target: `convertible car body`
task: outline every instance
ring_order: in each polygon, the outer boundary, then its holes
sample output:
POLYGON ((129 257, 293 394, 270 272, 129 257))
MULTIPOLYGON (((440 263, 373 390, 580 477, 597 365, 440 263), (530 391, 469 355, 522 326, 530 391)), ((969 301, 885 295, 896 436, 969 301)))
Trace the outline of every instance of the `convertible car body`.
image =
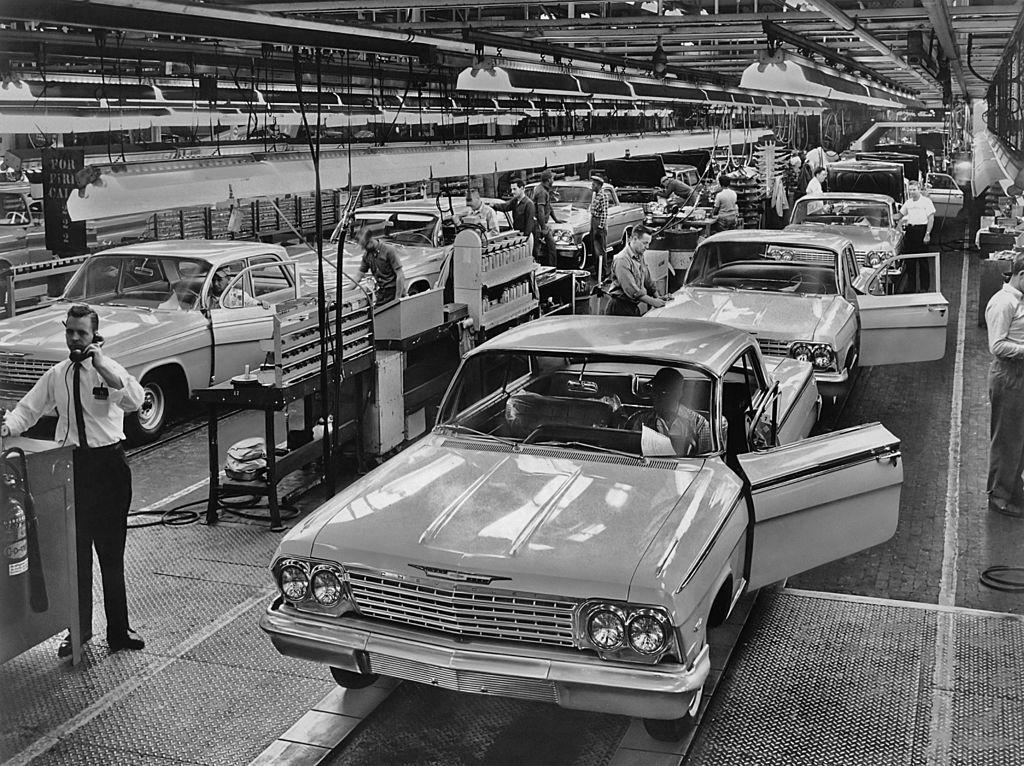
POLYGON ((851 240, 816 230, 784 231, 750 229, 719 233, 699 244, 683 284, 666 307, 649 312, 646 316, 713 320, 753 333, 765 356, 803 359, 813 364, 819 388, 824 395, 837 396, 851 380, 855 366, 919 362, 942 358, 945 352, 948 301, 935 289, 922 289, 909 280, 917 274, 917 262, 928 262, 933 285, 939 285, 938 253, 893 256, 864 269, 858 265, 851 240))
POLYGON ((641 716, 653 736, 672 739, 692 722, 710 666, 706 629, 724 621, 742 593, 881 542, 896 528, 902 472, 898 440, 877 424, 806 439, 820 405, 810 365, 790 358, 766 363, 751 335, 710 322, 597 317, 544 319, 514 328, 468 353, 445 396, 435 429, 416 444, 359 480, 296 525, 279 544, 271 569, 280 592, 260 621, 280 653, 328 665, 342 686, 362 687, 382 674, 464 691, 551 702, 566 707, 641 716), (656 375, 679 383, 675 426, 655 415, 656 375))

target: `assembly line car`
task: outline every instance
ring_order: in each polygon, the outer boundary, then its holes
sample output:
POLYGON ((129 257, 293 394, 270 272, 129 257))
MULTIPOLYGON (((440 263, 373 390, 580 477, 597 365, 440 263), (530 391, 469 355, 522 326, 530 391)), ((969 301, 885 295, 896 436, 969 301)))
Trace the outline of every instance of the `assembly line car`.
POLYGON ((63 324, 69 305, 83 302, 96 309, 106 341, 105 350, 139 380, 145 391, 145 400, 139 411, 125 418, 126 435, 132 444, 154 441, 162 431, 173 407, 186 401, 191 390, 224 381, 243 372, 247 364, 255 369, 266 357, 259 343, 273 336, 273 304, 297 294, 296 273, 282 246, 241 241, 165 240, 113 248, 91 256, 79 267, 61 298, 41 308, 0 322, 0 407, 12 408, 48 368, 67 356, 63 324), (215 293, 214 274, 226 275, 223 292, 215 293))
MULTIPOLYGON (((451 255, 457 226, 451 218, 471 212, 469 206, 463 201, 442 207, 437 200, 424 198, 361 207, 355 210, 351 218, 345 222, 343 271, 353 277, 359 270, 362 258, 362 250, 355 239, 362 227, 369 227, 377 233, 381 239, 395 247, 402 263, 408 294, 417 294, 437 286, 451 255)), ((505 231, 512 227, 507 213, 497 212, 499 230, 505 231)), ((331 236, 331 242, 336 245, 342 235, 340 223, 331 236)), ((484 203, 492 204, 498 200, 483 198, 484 203)), ((367 277, 368 284, 372 284, 372 277, 367 277)))
POLYGON ((901 253, 903 249, 904 231, 894 218, 898 208, 893 198, 886 195, 842 192, 829 192, 813 195, 806 195, 795 202, 789 224, 785 230, 823 233, 848 238, 853 244, 858 265, 876 266, 881 262, 901 253))
POLYGON ((649 311, 646 317, 700 319, 719 322, 754 334, 763 354, 769 357, 789 357, 812 362, 821 394, 835 398, 851 383, 857 364, 867 366, 928 361, 942 358, 945 352, 948 301, 937 291, 907 292, 911 260, 929 261, 934 285, 940 284, 938 253, 893 256, 870 267, 859 267, 851 240, 819 231, 783 231, 750 229, 718 233, 703 241, 696 250, 683 284, 665 307, 649 311))
MULTIPOLYGON (((550 224, 558 256, 559 265, 578 269, 597 268, 592 260, 593 248, 590 238, 590 205, 594 194, 589 181, 556 181, 553 186, 557 202, 553 206, 555 215, 560 222, 550 224)), ((635 225, 643 222, 644 214, 642 206, 621 203, 613 185, 605 184, 602 191, 608 197, 608 212, 606 241, 609 252, 616 252, 624 246, 628 233, 635 225)), ((530 185, 526 192, 532 196, 535 185, 530 185)))
POLYGON ((291 529, 276 551, 270 571, 280 591, 259 622, 281 654, 328 665, 340 686, 364 688, 381 674, 461 691, 552 702, 559 706, 643 717, 652 737, 677 739, 693 721, 710 668, 707 629, 723 623, 742 594, 887 540, 896 528, 903 471, 898 439, 877 423, 807 439, 820 404, 810 364, 794 359, 764 360, 753 336, 722 325, 699 321, 587 316, 542 319, 516 327, 468 352, 445 396, 434 429, 414 445, 349 486, 291 529), (678 441, 656 429, 653 407, 666 403, 696 429, 694 441, 678 441), (654 378, 676 382, 674 400, 665 400, 654 378))

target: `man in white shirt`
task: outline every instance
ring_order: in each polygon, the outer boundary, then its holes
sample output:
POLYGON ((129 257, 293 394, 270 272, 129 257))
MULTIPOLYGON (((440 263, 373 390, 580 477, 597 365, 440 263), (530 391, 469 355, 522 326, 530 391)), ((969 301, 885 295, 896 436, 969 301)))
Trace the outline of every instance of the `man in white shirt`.
POLYGON ((805 193, 808 195, 818 195, 824 192, 823 184, 827 176, 827 168, 823 167, 819 167, 814 172, 813 176, 806 186, 805 193))
MULTIPOLYGON (((69 307, 65 323, 65 337, 70 357, 48 369, 13 410, 7 414, 0 429, 4 437, 18 435, 35 424, 40 417, 56 409, 58 417, 55 438, 63 445, 74 446, 74 481, 79 619, 83 643, 92 637, 92 547, 96 549, 102 575, 104 607, 107 621, 107 641, 110 652, 142 649, 145 644, 129 627, 124 570, 127 519, 132 493, 132 475, 122 448, 124 413, 138 410, 144 399, 144 391, 134 377, 102 351, 98 314, 89 306, 78 304, 69 307)), ((70 634, 58 648, 58 658, 72 655, 70 634)))
MULTIPOLYGON (((899 218, 905 222, 904 253, 927 253, 936 210, 930 199, 922 194, 919 182, 911 182, 908 186, 908 198, 900 207, 899 218)), ((916 260, 917 285, 913 292, 927 292, 930 286, 930 270, 926 260, 916 260)), ((908 269, 916 264, 911 260, 908 264, 908 269)))
POLYGON ((989 349, 993 356, 989 374, 989 396, 991 408, 989 469, 987 487, 989 509, 1006 515, 1024 517, 1024 414, 1024 291, 1024 254, 1017 254, 1012 260, 1007 284, 989 300, 985 314, 988 331, 989 349))
POLYGON ((499 233, 499 226, 495 210, 489 205, 482 201, 480 189, 476 187, 471 187, 468 192, 466 200, 470 209, 454 216, 458 224, 471 224, 481 226, 488 235, 499 233))

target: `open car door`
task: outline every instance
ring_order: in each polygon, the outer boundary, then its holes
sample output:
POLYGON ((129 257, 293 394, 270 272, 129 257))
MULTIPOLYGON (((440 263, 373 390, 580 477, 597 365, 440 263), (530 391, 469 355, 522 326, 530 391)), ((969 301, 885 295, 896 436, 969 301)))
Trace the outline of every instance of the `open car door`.
POLYGON ((945 354, 948 302, 937 289, 940 282, 939 253, 902 254, 885 261, 874 269, 864 269, 855 282, 860 322, 859 363, 864 366, 920 362, 941 359, 945 354), (923 260, 929 273, 927 291, 921 291, 918 284, 919 264, 923 260))
POLYGON ((936 210, 936 217, 943 218, 954 218, 958 216, 964 206, 964 194, 951 176, 940 173, 928 173, 927 177, 928 195, 936 210))
POLYGON ((755 589, 884 542, 892 536, 897 528, 903 471, 899 440, 880 424, 874 423, 807 439, 788 445, 737 456, 749 482, 754 516, 752 548, 748 579, 750 589, 755 589))

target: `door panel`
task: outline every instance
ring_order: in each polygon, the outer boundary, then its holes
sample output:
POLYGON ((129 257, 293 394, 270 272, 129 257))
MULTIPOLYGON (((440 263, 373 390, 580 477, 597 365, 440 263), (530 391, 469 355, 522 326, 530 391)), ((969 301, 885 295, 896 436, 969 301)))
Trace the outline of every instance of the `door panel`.
POLYGON ((885 262, 868 277, 859 278, 857 301, 860 319, 860 364, 864 366, 921 362, 941 359, 945 354, 948 302, 940 292, 893 292, 906 289, 913 282, 909 277, 917 267, 917 261, 925 260, 929 263, 931 284, 940 285, 938 253, 903 255, 885 262), (903 274, 898 276, 882 276, 889 266, 899 261, 903 262, 903 274))
POLYGON ((737 456, 750 484, 755 520, 748 587, 755 589, 889 540, 897 528, 903 471, 898 439, 879 423, 839 431, 770 450, 737 456))

